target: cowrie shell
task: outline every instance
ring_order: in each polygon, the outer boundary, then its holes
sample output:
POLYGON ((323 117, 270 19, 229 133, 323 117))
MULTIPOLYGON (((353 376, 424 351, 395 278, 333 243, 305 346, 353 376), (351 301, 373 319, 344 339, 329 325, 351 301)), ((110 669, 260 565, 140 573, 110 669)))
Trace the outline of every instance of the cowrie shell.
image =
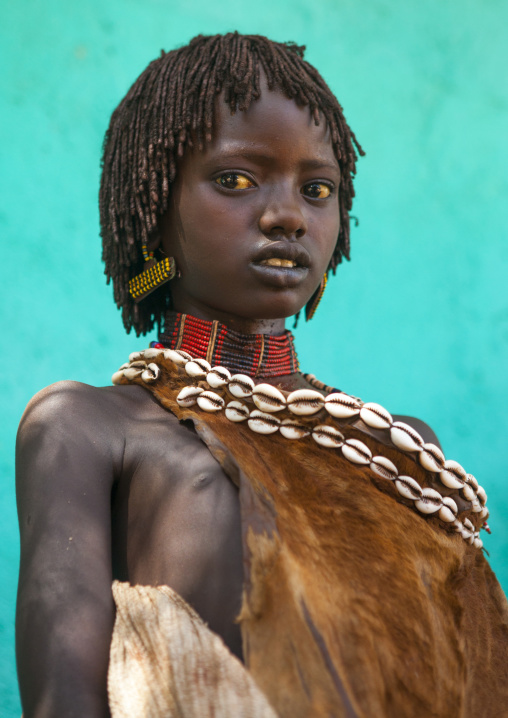
POLYGON ((466 517, 463 522, 463 527, 461 533, 462 537, 466 540, 470 540, 470 544, 474 539, 474 530, 475 532, 474 526, 471 521, 466 517))
POLYGON ((360 401, 342 392, 335 392, 325 397, 325 409, 335 418, 343 419, 350 418, 359 414, 361 407, 360 401))
POLYGON ((230 393, 237 398, 246 398, 251 396, 255 385, 253 381, 249 376, 241 374, 236 374, 232 376, 228 386, 230 393))
POLYGON ((114 373, 113 374, 111 379, 113 384, 115 385, 119 385, 124 376, 124 372, 123 370, 119 370, 114 373))
POLYGON ((164 353, 164 349, 162 348, 149 348, 144 350, 143 355, 144 353, 144 358, 148 360, 151 359, 155 358, 160 355, 164 353))
POLYGON ((407 476, 399 476, 395 481, 395 485, 400 495, 408 499, 417 501, 422 495, 422 490, 418 482, 411 477, 407 476))
POLYGON ((473 524, 469 518, 465 518, 463 522, 464 527, 473 532, 475 531, 475 528, 473 524))
POLYGON ((394 422, 390 430, 390 436, 393 443, 399 448, 407 452, 414 452, 420 450, 424 443, 423 439, 417 431, 407 424, 403 422, 394 422))
POLYGON ((191 355, 184 351, 180 350, 166 349, 164 352, 164 358, 169 360, 178 365, 184 365, 188 362, 192 360, 191 355))
POLYGON ((275 387, 267 383, 263 383, 255 386, 252 394, 252 398, 256 406, 262 411, 271 413, 280 411, 285 408, 286 404, 285 396, 275 387))
POLYGON ((442 504, 443 504, 439 510, 439 518, 445 522, 450 523, 454 521, 456 517, 458 512, 458 508, 456 502, 451 498, 443 495, 442 500, 442 504))
POLYGON ((418 458, 420 464, 426 469, 431 472, 438 472, 442 470, 445 462, 445 458, 443 452, 435 445, 431 443, 425 443, 421 448, 418 458))
POLYGON ((279 430, 280 423, 280 419, 270 414, 265 413, 258 410, 253 410, 248 419, 249 428, 256 433, 265 434, 272 434, 279 430))
POLYGON ((482 507, 480 502, 476 496, 475 497, 471 502, 472 506, 472 511, 475 513, 479 513, 482 511, 482 507))
POLYGON ((249 411, 248 407, 244 404, 238 401, 233 400, 228 403, 225 410, 226 417, 233 422, 240 422, 246 420, 249 416, 249 411))
POLYGON ((443 484, 449 488, 459 489, 464 486, 466 478, 466 473, 462 466, 457 462, 453 460, 447 460, 445 462, 443 470, 439 472, 440 479, 443 484))
POLYGON ((476 499, 476 495, 473 489, 469 484, 465 483, 462 487, 461 491, 463 496, 466 500, 471 502, 476 499))
POLYGON ((224 408, 225 404, 224 399, 220 396, 214 392, 210 391, 204 391, 199 395, 197 397, 197 403, 200 408, 205 411, 212 412, 220 411, 224 408))
POLYGON ((486 506, 483 506, 481 512, 479 512, 479 516, 480 518, 485 520, 486 521, 489 517, 490 513, 486 506))
POLYGON ((130 380, 134 379, 140 376, 146 367, 146 364, 143 362, 137 362, 137 364, 143 363, 143 366, 130 366, 126 369, 125 369, 123 373, 126 379, 130 380))
POLYGON ((294 440, 303 438, 307 436, 311 433, 309 429, 303 425, 298 423, 291 419, 283 420, 279 429, 281 434, 288 439, 294 440))
POLYGON ((483 546, 483 542, 481 538, 479 536, 475 535, 474 538, 474 542, 473 542, 475 547, 481 549, 483 546))
POLYGON ((287 405, 289 410, 296 415, 305 416, 315 414, 323 408, 325 399, 323 395, 316 391, 308 389, 300 389, 292 392, 287 398, 287 405))
POLYGON ((325 425, 320 425, 313 428, 312 433, 312 438, 320 445, 327 448, 340 448, 343 443, 344 437, 340 431, 333 426, 325 425))
POLYGON ((381 456, 377 456, 372 459, 370 465, 370 469, 379 476, 386 479, 391 480, 395 480, 398 476, 398 471, 396 466, 390 460, 385 457, 381 456))
POLYGON ((479 486, 478 482, 474 476, 473 474, 467 473, 466 476, 466 481, 468 485, 472 487, 475 492, 475 494, 478 490, 479 486))
POLYGON ((217 367, 213 367, 207 375, 206 378, 207 383, 213 388, 218 388, 223 386, 227 384, 231 379, 231 375, 228 369, 224 367, 218 366, 217 367))
POLYGON ((482 486, 478 486, 477 493, 477 497, 482 505, 485 506, 485 505, 487 501, 487 495, 483 487, 482 486))
POLYGON ((461 533, 462 537, 465 541, 471 545, 474 543, 474 533, 464 528, 461 533))
POLYGON ((451 524, 455 531, 455 532, 460 533, 461 533, 463 529, 463 525, 461 521, 460 520, 456 518, 451 524))
POLYGON ((184 386, 176 398, 177 404, 181 407, 188 407, 193 406, 196 402, 199 395, 203 393, 203 389, 199 387, 195 386, 184 386))
POLYGON ((210 364, 206 360, 199 358, 195 358, 185 364, 185 370, 188 375, 194 378, 200 378, 205 377, 211 368, 210 364))
POLYGON ((467 543, 472 544, 474 541, 474 533, 469 530, 465 528, 463 528, 461 534, 462 537, 467 543))
POLYGON ((141 374, 141 379, 146 383, 151 383, 155 382, 158 378, 160 374, 160 369, 158 365, 154 363, 150 363, 147 367, 141 374))
POLYGON ((422 488, 422 497, 415 501, 415 506, 421 513, 428 514, 434 513, 442 507, 443 503, 441 494, 432 488, 422 488))
POLYGON ((372 458, 372 454, 369 448, 361 441, 354 439, 347 439, 342 446, 342 453, 346 459, 355 464, 366 465, 370 464, 372 458))
POLYGON ((365 424, 370 427, 376 429, 387 429, 392 425, 393 421, 391 414, 379 404, 371 402, 362 405, 360 412, 360 417, 365 424))
POLYGON ((129 362, 134 362, 139 360, 143 358, 144 354, 144 351, 133 351, 129 356, 129 362))

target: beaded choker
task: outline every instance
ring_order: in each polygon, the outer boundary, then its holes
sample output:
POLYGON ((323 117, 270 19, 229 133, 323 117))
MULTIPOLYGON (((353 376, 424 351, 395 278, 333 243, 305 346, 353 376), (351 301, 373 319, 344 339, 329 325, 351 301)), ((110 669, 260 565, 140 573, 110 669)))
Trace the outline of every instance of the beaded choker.
POLYGON ((242 334, 229 328, 217 321, 205 321, 192 316, 170 311, 166 316, 164 331, 159 337, 159 341, 150 345, 156 348, 161 347, 184 351, 195 357, 206 359, 212 366, 221 365, 227 367, 231 373, 239 373, 254 377, 270 377, 291 374, 300 371, 292 333, 287 330, 281 335, 274 336, 265 334, 242 334))

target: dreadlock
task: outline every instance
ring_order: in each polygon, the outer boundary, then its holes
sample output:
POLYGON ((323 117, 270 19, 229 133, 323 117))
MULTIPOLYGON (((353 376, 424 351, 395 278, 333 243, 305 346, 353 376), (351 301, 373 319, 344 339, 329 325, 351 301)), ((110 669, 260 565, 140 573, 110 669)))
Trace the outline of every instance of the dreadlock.
POLYGON ((234 34, 195 37, 188 45, 160 56, 149 64, 113 113, 104 141, 99 202, 103 255, 108 283, 112 279, 116 304, 122 311, 122 317, 127 333, 133 327, 138 335, 147 333, 157 324, 160 329, 166 309, 170 306, 170 294, 164 286, 136 305, 128 293, 128 281, 143 270, 142 242, 147 244, 157 231, 159 220, 168 207, 171 184, 176 177, 177 161, 188 147, 196 146, 200 151, 212 140, 215 100, 221 92, 232 113, 247 110, 251 103, 259 98, 261 73, 265 74, 269 90, 276 88, 299 105, 308 106, 317 125, 321 112, 328 126, 335 154, 341 170, 339 193, 340 215, 340 232, 328 269, 334 273, 342 258, 350 256, 350 232, 349 213, 354 195, 353 180, 358 153, 364 153, 346 122, 340 105, 316 69, 303 60, 305 47, 290 43, 276 43, 262 36, 234 34))

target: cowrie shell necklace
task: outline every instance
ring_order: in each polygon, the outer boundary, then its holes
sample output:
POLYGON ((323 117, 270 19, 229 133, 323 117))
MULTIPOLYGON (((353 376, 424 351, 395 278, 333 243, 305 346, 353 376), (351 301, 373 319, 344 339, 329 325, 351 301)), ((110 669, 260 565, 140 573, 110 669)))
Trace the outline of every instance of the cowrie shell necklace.
POLYGON ((444 487, 458 490, 463 499, 471 503, 471 511, 484 521, 483 527, 489 530, 486 523, 489 513, 486 505, 487 495, 473 475, 467 473, 459 463, 445 458, 440 448, 431 443, 426 443, 414 428, 404 422, 394 421, 390 413, 377 403, 366 402, 342 392, 333 392, 325 396, 313 389, 299 389, 287 394, 268 383, 255 384, 251 377, 240 374, 232 375, 227 368, 219 366, 213 367, 203 358, 193 358, 185 351, 152 347, 144 351, 134 352, 112 377, 113 385, 137 380, 150 385, 161 378, 161 366, 152 359, 168 360, 176 370, 185 371, 190 380, 198 381, 202 385, 188 384, 182 388, 175 399, 181 408, 196 407, 206 412, 224 412, 227 419, 233 423, 246 422, 252 432, 264 435, 279 434, 290 442, 309 438, 325 449, 339 450, 344 458, 351 463, 368 468, 376 475, 393 483, 400 496, 413 502, 414 508, 421 514, 438 516, 443 523, 449 525, 469 544, 482 549, 483 542, 470 519, 459 520, 457 502, 432 488, 422 486, 412 477, 400 474, 395 464, 385 456, 373 456, 368 446, 358 439, 346 438, 341 431, 340 421, 359 419, 369 428, 385 432, 392 444, 402 452, 413 456, 424 469, 437 477, 444 487), (300 422, 320 412, 328 422, 313 426, 300 422), (211 389, 203 389, 205 382, 211 389))

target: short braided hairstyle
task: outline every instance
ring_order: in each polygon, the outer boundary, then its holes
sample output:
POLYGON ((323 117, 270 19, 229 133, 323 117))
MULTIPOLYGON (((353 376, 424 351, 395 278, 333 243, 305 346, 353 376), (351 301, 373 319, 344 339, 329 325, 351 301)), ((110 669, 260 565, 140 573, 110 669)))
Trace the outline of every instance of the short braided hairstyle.
POLYGON ((346 123, 341 106, 317 70, 303 59, 305 47, 290 43, 278 43, 258 35, 241 35, 236 32, 223 35, 195 37, 184 47, 165 53, 151 63, 135 82, 113 113, 103 144, 102 173, 99 200, 103 256, 108 281, 113 280, 115 302, 122 311, 122 318, 127 332, 134 328, 137 334, 145 334, 156 325, 160 328, 171 299, 167 284, 148 296, 139 304, 134 303, 128 291, 128 281, 143 270, 142 242, 146 244, 157 233, 159 221, 168 207, 168 200, 177 170, 177 162, 187 147, 197 146, 201 150, 212 140, 214 125, 214 105, 220 93, 233 112, 246 110, 260 95, 260 74, 264 72, 269 89, 277 89, 301 106, 308 106, 317 125, 321 112, 328 126, 341 173, 339 192, 340 232, 328 269, 334 273, 342 258, 350 256, 350 228, 349 213, 354 195, 353 180, 358 153, 364 154, 353 133, 346 123))

